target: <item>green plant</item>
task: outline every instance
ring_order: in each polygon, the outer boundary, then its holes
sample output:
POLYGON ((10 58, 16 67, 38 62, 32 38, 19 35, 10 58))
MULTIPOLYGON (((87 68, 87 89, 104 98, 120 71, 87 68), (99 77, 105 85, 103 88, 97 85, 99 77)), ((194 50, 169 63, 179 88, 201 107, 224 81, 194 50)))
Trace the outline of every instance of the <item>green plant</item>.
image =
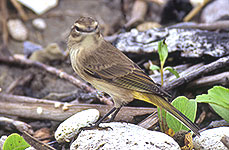
POLYGON ((203 94, 196 97, 196 101, 200 103, 207 103, 212 107, 214 111, 222 117, 225 121, 229 122, 229 89, 225 88, 221 86, 214 86, 214 87, 208 90, 208 94, 203 94))
MULTIPOLYGON (((171 104, 176 108, 188 118, 189 118, 193 123, 196 117, 197 107, 197 102, 194 100, 190 100, 184 96, 180 96, 173 100, 171 104)), ((190 130, 179 121, 170 114, 165 112, 165 110, 161 109, 158 108, 159 112, 160 111, 162 112, 160 113, 159 114, 160 121, 163 118, 161 129, 162 127, 164 132, 166 127, 172 129, 175 133, 181 130, 185 130, 188 131, 190 130), (165 118, 167 119, 163 119, 164 118, 165 118), (161 116, 162 114, 162 118, 161 116)))
POLYGON ((176 70, 172 67, 168 66, 164 68, 164 65, 166 60, 168 56, 168 52, 167 43, 166 45, 165 40, 161 41, 159 41, 158 44, 158 52, 160 60, 160 67, 158 67, 158 66, 151 63, 150 66, 150 70, 159 70, 161 74, 161 85, 163 85, 163 74, 165 70, 167 70, 171 72, 173 74, 178 78, 179 78, 179 75, 176 70))
MULTIPOLYGON (((209 103, 209 105, 213 108, 216 113, 220 115, 223 119, 229 122, 229 89, 225 88, 221 86, 216 86, 209 90, 208 89, 208 94, 204 94, 197 96, 195 100, 189 100, 185 97, 183 96, 177 97, 177 98, 173 100, 172 105, 178 109, 180 111, 187 117, 192 121, 194 121, 196 116, 197 106, 197 102, 200 103, 209 103)), ((164 65, 166 60, 168 56, 168 51, 167 46, 164 40, 159 42, 158 43, 158 52, 160 60, 160 67, 156 66, 151 63, 150 66, 150 70, 159 70, 161 75, 161 85, 163 85, 163 74, 165 70, 167 70, 174 74, 179 79, 179 75, 176 71, 176 70, 169 66, 164 68, 164 65)), ((171 128, 175 132, 182 130, 188 130, 185 126, 173 117, 168 113, 167 113, 162 109, 158 108, 159 115, 160 121, 160 126, 162 131, 165 132, 165 131, 167 127, 171 128)))
POLYGON ((25 141, 23 137, 22 138, 19 134, 15 133, 12 133, 14 134, 9 135, 3 145, 3 150, 23 150, 29 147, 31 146, 25 141))
MULTIPOLYGON (((194 121, 196 116, 197 106, 197 105, 196 101, 192 100, 188 100, 186 97, 182 96, 181 97, 177 97, 174 101, 173 99, 172 105, 178 109, 180 111, 192 121, 194 121)), ((158 42, 158 52, 160 60, 160 67, 157 66, 152 64, 151 62, 150 67, 150 69, 153 70, 159 70, 161 75, 161 85, 163 85, 163 74, 165 70, 168 70, 178 78, 179 78, 179 75, 175 69, 169 66, 168 66, 164 68, 164 65, 166 60, 168 56, 168 49, 164 39, 163 41, 158 42)), ((160 121, 160 126, 162 131, 165 132, 167 128, 168 127, 172 129, 173 129, 174 132, 177 132, 181 130, 190 130, 172 116, 168 113, 167 113, 162 109, 158 108, 159 115, 160 121)))
MULTIPOLYGON (((178 97, 172 101, 172 105, 175 107, 188 118, 189 118, 193 123, 196 117, 197 107, 197 102, 194 100, 190 100, 187 98, 183 96, 180 96, 178 97)), ((171 115, 172 114, 167 113, 166 115, 166 119, 168 127, 172 129, 173 129, 174 132, 179 132, 177 131, 184 130, 188 131, 190 130, 171 115)))

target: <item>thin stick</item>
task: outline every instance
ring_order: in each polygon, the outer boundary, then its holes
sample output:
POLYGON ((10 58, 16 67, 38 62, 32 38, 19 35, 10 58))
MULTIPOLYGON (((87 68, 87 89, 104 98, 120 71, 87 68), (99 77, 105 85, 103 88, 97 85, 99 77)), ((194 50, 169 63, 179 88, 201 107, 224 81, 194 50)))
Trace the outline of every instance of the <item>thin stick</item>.
POLYGON ((17 0, 10 0, 11 2, 17 10, 19 14, 23 21, 27 21, 28 19, 28 17, 23 9, 23 8, 20 3, 19 4, 17 0))
MULTIPOLYGON (((8 43, 8 33, 7 24, 8 14, 6 0, 1 0, 0 3, 1 15, 0 19, 2 24, 2 34, 3 32, 2 36, 3 42, 1 49, 1 50, 3 54, 3 55, 10 56, 11 54, 7 47, 8 43)), ((0 53, 1 55, 1 51, 0 53)))
POLYGON ((189 21, 199 12, 200 12, 201 9, 209 2, 211 1, 209 0, 203 0, 205 1, 201 4, 192 9, 187 16, 183 19, 185 21, 183 22, 188 22, 189 21))

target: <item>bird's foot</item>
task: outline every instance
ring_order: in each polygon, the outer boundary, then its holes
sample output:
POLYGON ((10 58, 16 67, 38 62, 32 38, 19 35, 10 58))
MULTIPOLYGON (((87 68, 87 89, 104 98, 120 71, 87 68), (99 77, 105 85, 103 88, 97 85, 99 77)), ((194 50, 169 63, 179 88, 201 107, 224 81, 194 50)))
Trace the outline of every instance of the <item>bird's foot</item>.
POLYGON ((112 129, 112 128, 108 126, 106 127, 102 127, 98 125, 100 124, 96 124, 92 125, 92 123, 90 126, 86 127, 81 127, 80 129, 81 131, 90 130, 96 129, 101 130, 105 130, 112 129))

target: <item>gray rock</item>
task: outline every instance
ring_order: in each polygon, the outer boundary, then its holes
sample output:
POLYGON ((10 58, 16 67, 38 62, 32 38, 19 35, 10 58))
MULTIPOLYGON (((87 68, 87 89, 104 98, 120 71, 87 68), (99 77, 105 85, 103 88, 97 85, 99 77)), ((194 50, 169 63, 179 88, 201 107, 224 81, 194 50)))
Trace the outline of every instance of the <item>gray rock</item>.
POLYGON ((64 122, 60 124, 55 133, 55 138, 59 143, 66 142, 70 142, 71 139, 75 137, 81 127, 90 126, 88 125, 92 124, 98 120, 99 116, 99 111, 96 109, 89 109, 77 113, 64 121, 64 122))
POLYGON ((9 20, 7 23, 8 28, 9 32, 13 39, 20 41, 24 41, 26 40, 28 36, 28 32, 25 26, 21 20, 17 19, 11 19, 13 20, 9 20))
POLYGON ((30 56, 32 53, 38 50, 42 50, 44 48, 42 46, 29 41, 25 41, 23 44, 24 49, 24 53, 26 57, 30 56))
POLYGON ((158 46, 158 41, 159 41, 165 38, 169 53, 176 52, 180 52, 182 57, 200 57, 204 55, 209 55, 215 57, 220 57, 225 56, 229 54, 229 33, 221 33, 206 31, 195 29, 185 29, 163 28, 158 29, 152 29, 142 32, 137 31, 136 29, 132 29, 130 32, 120 33, 116 41, 115 42, 115 46, 119 49, 124 52, 137 53, 148 53, 157 52, 158 46))
POLYGON ((144 150, 148 149, 157 150, 179 150, 180 148, 179 146, 172 138, 165 134, 160 132, 154 131, 150 131, 136 125, 125 123, 114 122, 112 123, 103 123, 99 125, 102 127, 110 127, 113 129, 107 128, 109 129, 98 130, 98 129, 82 131, 79 135, 77 139, 73 142, 70 148, 70 150, 76 150, 74 149, 81 150, 87 149, 118 150, 144 150))
POLYGON ((214 2, 208 4, 203 10, 201 14, 201 22, 208 23, 213 23, 224 18, 228 18, 229 16, 229 1, 227 0, 217 0, 213 1, 214 2))
POLYGON ((34 51, 29 58, 30 60, 37 61, 44 63, 45 63, 57 60, 63 60, 65 56, 62 52, 58 44, 56 43, 50 43, 47 47, 42 50, 34 51))
POLYGON ((220 141, 221 139, 224 135, 229 136, 229 127, 218 127, 220 128, 215 128, 206 130, 200 133, 202 135, 199 137, 195 137, 193 141, 194 149, 201 150, 228 150, 228 148, 224 146, 224 144, 220 141))

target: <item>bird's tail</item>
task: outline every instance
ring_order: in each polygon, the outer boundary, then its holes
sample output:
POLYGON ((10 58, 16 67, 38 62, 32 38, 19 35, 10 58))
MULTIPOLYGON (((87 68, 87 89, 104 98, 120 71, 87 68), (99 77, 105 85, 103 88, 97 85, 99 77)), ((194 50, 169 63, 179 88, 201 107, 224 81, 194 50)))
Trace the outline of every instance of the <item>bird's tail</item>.
POLYGON ((164 109, 174 116, 176 118, 183 124, 191 130, 197 135, 200 135, 199 131, 199 127, 195 124, 183 114, 173 106, 166 100, 163 98, 159 96, 148 93, 144 93, 136 92, 137 91, 133 92, 134 98, 150 103, 164 109))

